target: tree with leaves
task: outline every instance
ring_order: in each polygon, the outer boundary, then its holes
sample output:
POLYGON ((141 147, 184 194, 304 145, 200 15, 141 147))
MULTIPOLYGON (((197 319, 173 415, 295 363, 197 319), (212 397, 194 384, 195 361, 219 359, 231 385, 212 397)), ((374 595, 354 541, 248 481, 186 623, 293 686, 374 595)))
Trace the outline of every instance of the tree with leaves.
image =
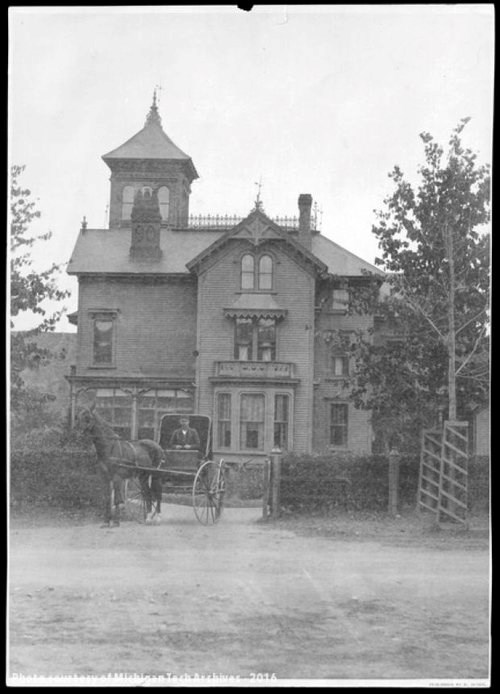
POLYGON ((22 186, 19 179, 26 167, 15 165, 11 167, 10 188, 10 260, 11 368, 11 408, 14 414, 31 413, 36 405, 42 405, 51 395, 27 391, 21 375, 22 371, 33 366, 41 359, 51 358, 49 350, 40 348, 36 342, 36 337, 39 333, 53 330, 64 309, 48 312, 44 305, 45 300, 59 301, 68 296, 69 292, 58 288, 56 281, 61 267, 54 263, 47 269, 41 272, 36 271, 33 266, 32 252, 35 244, 49 240, 52 235, 50 231, 36 235, 30 233, 31 222, 41 217, 30 190, 22 186), (33 314, 34 319, 40 318, 33 328, 27 331, 14 331, 16 317, 27 312, 33 314))
POLYGON ((357 407, 372 409, 374 429, 382 440, 382 448, 396 441, 399 445, 416 444, 421 427, 437 424, 440 414, 450 420, 465 418, 473 406, 487 402, 489 377, 489 321, 490 250, 487 226, 490 218, 490 178, 488 166, 478 164, 476 154, 462 145, 462 132, 469 119, 463 119, 452 133, 446 153, 428 132, 420 135, 424 145, 425 162, 419 169, 420 180, 417 188, 411 185, 397 166, 389 175, 395 186, 394 192, 384 200, 385 208, 378 212, 373 231, 378 240, 381 256, 374 261, 386 272, 386 293, 368 292, 358 298, 358 308, 372 311, 377 317, 380 335, 360 335, 353 349, 356 365, 350 392, 357 407))

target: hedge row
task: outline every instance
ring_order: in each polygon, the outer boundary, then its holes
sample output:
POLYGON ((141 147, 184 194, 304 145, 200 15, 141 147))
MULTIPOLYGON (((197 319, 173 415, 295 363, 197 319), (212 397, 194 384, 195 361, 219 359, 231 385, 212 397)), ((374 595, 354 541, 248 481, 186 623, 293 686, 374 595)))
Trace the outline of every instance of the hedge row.
MULTIPOLYGON (((388 503, 388 459, 384 456, 325 455, 321 456, 288 454, 282 461, 282 474, 280 498, 282 507, 294 512, 307 511, 326 511, 338 508, 348 508, 352 510, 386 510, 388 503), (346 484, 340 481, 347 480, 346 484)), ((470 510, 487 510, 489 494, 489 461, 487 457, 472 459, 469 463, 469 492, 468 497, 470 510)), ((419 461, 418 457, 402 456, 400 464, 399 493, 400 505, 416 505, 419 470, 419 461)))
MULTIPOLYGON (((325 455, 289 455, 282 460, 281 505, 291 511, 323 511, 337 508, 349 508, 353 510, 386 510, 388 500, 388 460, 382 456, 325 455), (338 483, 339 478, 348 480, 349 484, 338 483)), ((44 505, 67 509, 92 507, 100 509, 102 488, 92 448, 75 445, 74 440, 37 446, 31 445, 11 450, 10 473, 10 498, 13 506, 44 505)), ((489 457, 476 457, 469 461, 469 506, 471 511, 483 511, 489 509, 489 457)), ((234 495, 243 500, 262 498, 263 466, 256 465, 228 475, 228 495, 234 495)), ((401 457, 399 495, 401 505, 416 505, 419 468, 419 460, 414 457, 401 457)))
POLYGON ((20 508, 28 506, 50 506, 64 509, 85 508, 100 508, 102 491, 100 477, 96 468, 95 455, 91 451, 62 444, 63 445, 37 448, 26 447, 11 451, 10 470, 10 499, 13 506, 20 508))

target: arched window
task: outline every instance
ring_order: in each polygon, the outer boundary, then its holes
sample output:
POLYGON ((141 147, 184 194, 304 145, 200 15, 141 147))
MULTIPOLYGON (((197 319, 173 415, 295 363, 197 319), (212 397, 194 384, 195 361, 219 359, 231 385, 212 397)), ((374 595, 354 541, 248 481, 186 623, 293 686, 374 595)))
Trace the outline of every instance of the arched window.
POLYGON ((241 289, 254 289, 254 259, 253 255, 249 254, 245 254, 241 260, 241 289))
POLYGON ((161 186, 158 191, 158 198, 160 210, 162 221, 167 221, 169 213, 169 189, 165 186, 161 186))
POLYGON ((268 255, 262 255, 259 261, 259 271, 258 288, 262 290, 271 290, 273 283, 273 265, 272 258, 268 255))
POLYGON ((142 187, 142 191, 143 197, 151 197, 153 192, 151 187, 147 186, 142 187))
POLYGON ((124 186, 122 193, 122 220, 130 220, 134 201, 134 193, 135 195, 134 187, 130 186, 124 186))

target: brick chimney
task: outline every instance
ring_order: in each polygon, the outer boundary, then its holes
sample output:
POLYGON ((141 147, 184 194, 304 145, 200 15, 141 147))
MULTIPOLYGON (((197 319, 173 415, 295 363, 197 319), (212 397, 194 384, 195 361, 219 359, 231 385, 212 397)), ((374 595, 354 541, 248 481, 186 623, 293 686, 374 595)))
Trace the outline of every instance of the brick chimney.
POLYGON ((140 190, 136 193, 131 214, 131 221, 132 225, 131 238, 130 256, 132 260, 159 260, 163 254, 160 247, 160 231, 161 217, 158 199, 156 191, 145 188, 144 190, 140 190))
POLYGON ((310 194, 301 194, 298 199, 299 213, 299 241, 309 250, 311 250, 311 219, 312 197, 310 194))

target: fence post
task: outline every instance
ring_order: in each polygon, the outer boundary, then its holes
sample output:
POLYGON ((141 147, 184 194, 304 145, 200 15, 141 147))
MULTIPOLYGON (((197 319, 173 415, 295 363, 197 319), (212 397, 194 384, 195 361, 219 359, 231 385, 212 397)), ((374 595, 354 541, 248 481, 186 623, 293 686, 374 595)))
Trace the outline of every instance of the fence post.
POLYGON ((269 517, 270 496, 270 475, 271 471, 270 466, 270 461, 267 457, 264 462, 263 475, 263 499, 262 516, 265 521, 269 517))
POLYGON ((280 492, 281 470, 281 460, 282 452, 279 447, 274 447, 271 452, 271 517, 276 520, 280 515, 280 492))
POLYGON ((395 517, 398 513, 399 499, 399 470, 401 457, 399 453, 396 449, 391 449, 389 456, 389 491, 388 510, 391 515, 395 517))

